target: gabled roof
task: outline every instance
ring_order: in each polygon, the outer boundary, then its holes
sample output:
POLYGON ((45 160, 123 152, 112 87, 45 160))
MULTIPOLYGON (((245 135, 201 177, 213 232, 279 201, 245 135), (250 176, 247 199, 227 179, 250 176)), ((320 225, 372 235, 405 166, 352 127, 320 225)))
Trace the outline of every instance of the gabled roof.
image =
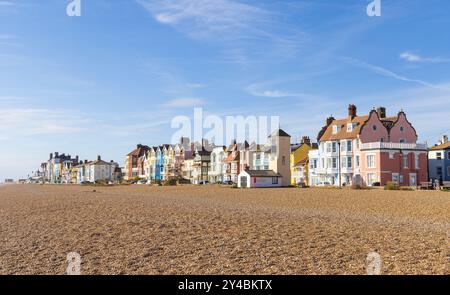
POLYGON ((145 145, 141 145, 139 144, 136 149, 129 153, 127 156, 137 156, 139 157, 143 155, 151 148, 145 145))
POLYGON ((252 177, 282 177, 281 174, 277 173, 272 170, 245 170, 245 172, 249 174, 252 177))
MULTIPOLYGON (((324 126, 318 137, 319 141, 341 140, 344 139, 356 139, 361 132, 362 128, 369 119, 371 115, 379 116, 378 114, 374 109, 367 115, 358 116, 352 117, 348 117, 341 119, 334 119, 328 126, 324 126), (351 132, 347 132, 347 123, 353 123, 354 125, 351 132), (340 130, 335 134, 333 134, 333 126, 340 126, 340 130)), ((398 119, 398 115, 394 117, 379 118, 382 123, 388 131, 393 127, 395 123, 398 119)))
POLYGON ((432 147, 431 150, 441 150, 450 149, 450 141, 439 145, 437 145, 432 147))

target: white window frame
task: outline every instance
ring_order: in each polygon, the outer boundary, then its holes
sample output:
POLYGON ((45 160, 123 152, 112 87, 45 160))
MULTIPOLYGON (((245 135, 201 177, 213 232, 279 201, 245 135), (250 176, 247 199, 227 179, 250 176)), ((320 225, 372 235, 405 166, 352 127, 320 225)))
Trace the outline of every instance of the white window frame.
POLYGON ((338 127, 337 125, 333 125, 332 129, 332 133, 333 135, 337 134, 338 130, 337 126, 338 127))
POLYGON ((347 123, 347 132, 352 132, 353 130, 353 123, 347 123))
POLYGON ((409 168, 408 163, 408 155, 403 155, 402 158, 402 167, 403 169, 407 169, 409 168))
POLYGON ((399 183, 400 180, 399 173, 392 173, 392 181, 396 183, 399 183), (395 179, 396 177, 396 181, 395 179))
POLYGON ((374 154, 367 154, 366 157, 366 167, 369 168, 376 168, 376 155, 374 154), (369 160, 369 157, 373 157, 373 165, 368 165, 371 164, 369 160))
POLYGON ((371 185, 372 187, 373 183, 377 182, 376 175, 376 173, 367 173, 366 178, 367 176, 367 183, 370 187, 371 185), (372 183, 371 181, 371 177, 369 176, 373 176, 372 183))

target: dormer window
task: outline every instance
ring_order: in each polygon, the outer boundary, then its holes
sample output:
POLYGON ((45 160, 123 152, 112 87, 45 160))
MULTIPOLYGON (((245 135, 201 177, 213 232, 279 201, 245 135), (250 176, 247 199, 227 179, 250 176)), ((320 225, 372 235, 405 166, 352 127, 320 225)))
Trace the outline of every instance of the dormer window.
POLYGON ((332 133, 335 134, 336 134, 341 130, 341 126, 339 125, 333 125, 333 129, 332 133))
POLYGON ((348 123, 347 126, 347 132, 352 132, 353 130, 353 123, 348 123))

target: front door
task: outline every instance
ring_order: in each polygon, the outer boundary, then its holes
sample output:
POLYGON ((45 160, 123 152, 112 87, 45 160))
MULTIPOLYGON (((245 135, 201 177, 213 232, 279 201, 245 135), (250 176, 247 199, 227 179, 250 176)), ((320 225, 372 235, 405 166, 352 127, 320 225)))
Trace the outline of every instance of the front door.
POLYGON ((415 173, 411 173, 413 174, 410 174, 410 178, 409 185, 412 186, 417 186, 417 177, 415 173))
POLYGON ((248 187, 247 182, 247 176, 242 176, 241 175, 240 180, 241 187, 248 187))

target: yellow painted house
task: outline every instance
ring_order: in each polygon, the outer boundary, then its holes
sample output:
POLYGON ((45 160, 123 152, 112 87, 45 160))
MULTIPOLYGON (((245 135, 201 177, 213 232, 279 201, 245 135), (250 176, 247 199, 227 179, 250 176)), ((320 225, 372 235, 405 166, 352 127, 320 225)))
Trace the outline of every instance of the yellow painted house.
POLYGON ((317 149, 317 144, 312 144, 309 137, 305 136, 301 139, 301 144, 295 144, 291 146, 290 162, 291 174, 291 185, 297 185, 301 183, 308 184, 308 176, 309 162, 308 155, 309 151, 313 149, 317 149))

